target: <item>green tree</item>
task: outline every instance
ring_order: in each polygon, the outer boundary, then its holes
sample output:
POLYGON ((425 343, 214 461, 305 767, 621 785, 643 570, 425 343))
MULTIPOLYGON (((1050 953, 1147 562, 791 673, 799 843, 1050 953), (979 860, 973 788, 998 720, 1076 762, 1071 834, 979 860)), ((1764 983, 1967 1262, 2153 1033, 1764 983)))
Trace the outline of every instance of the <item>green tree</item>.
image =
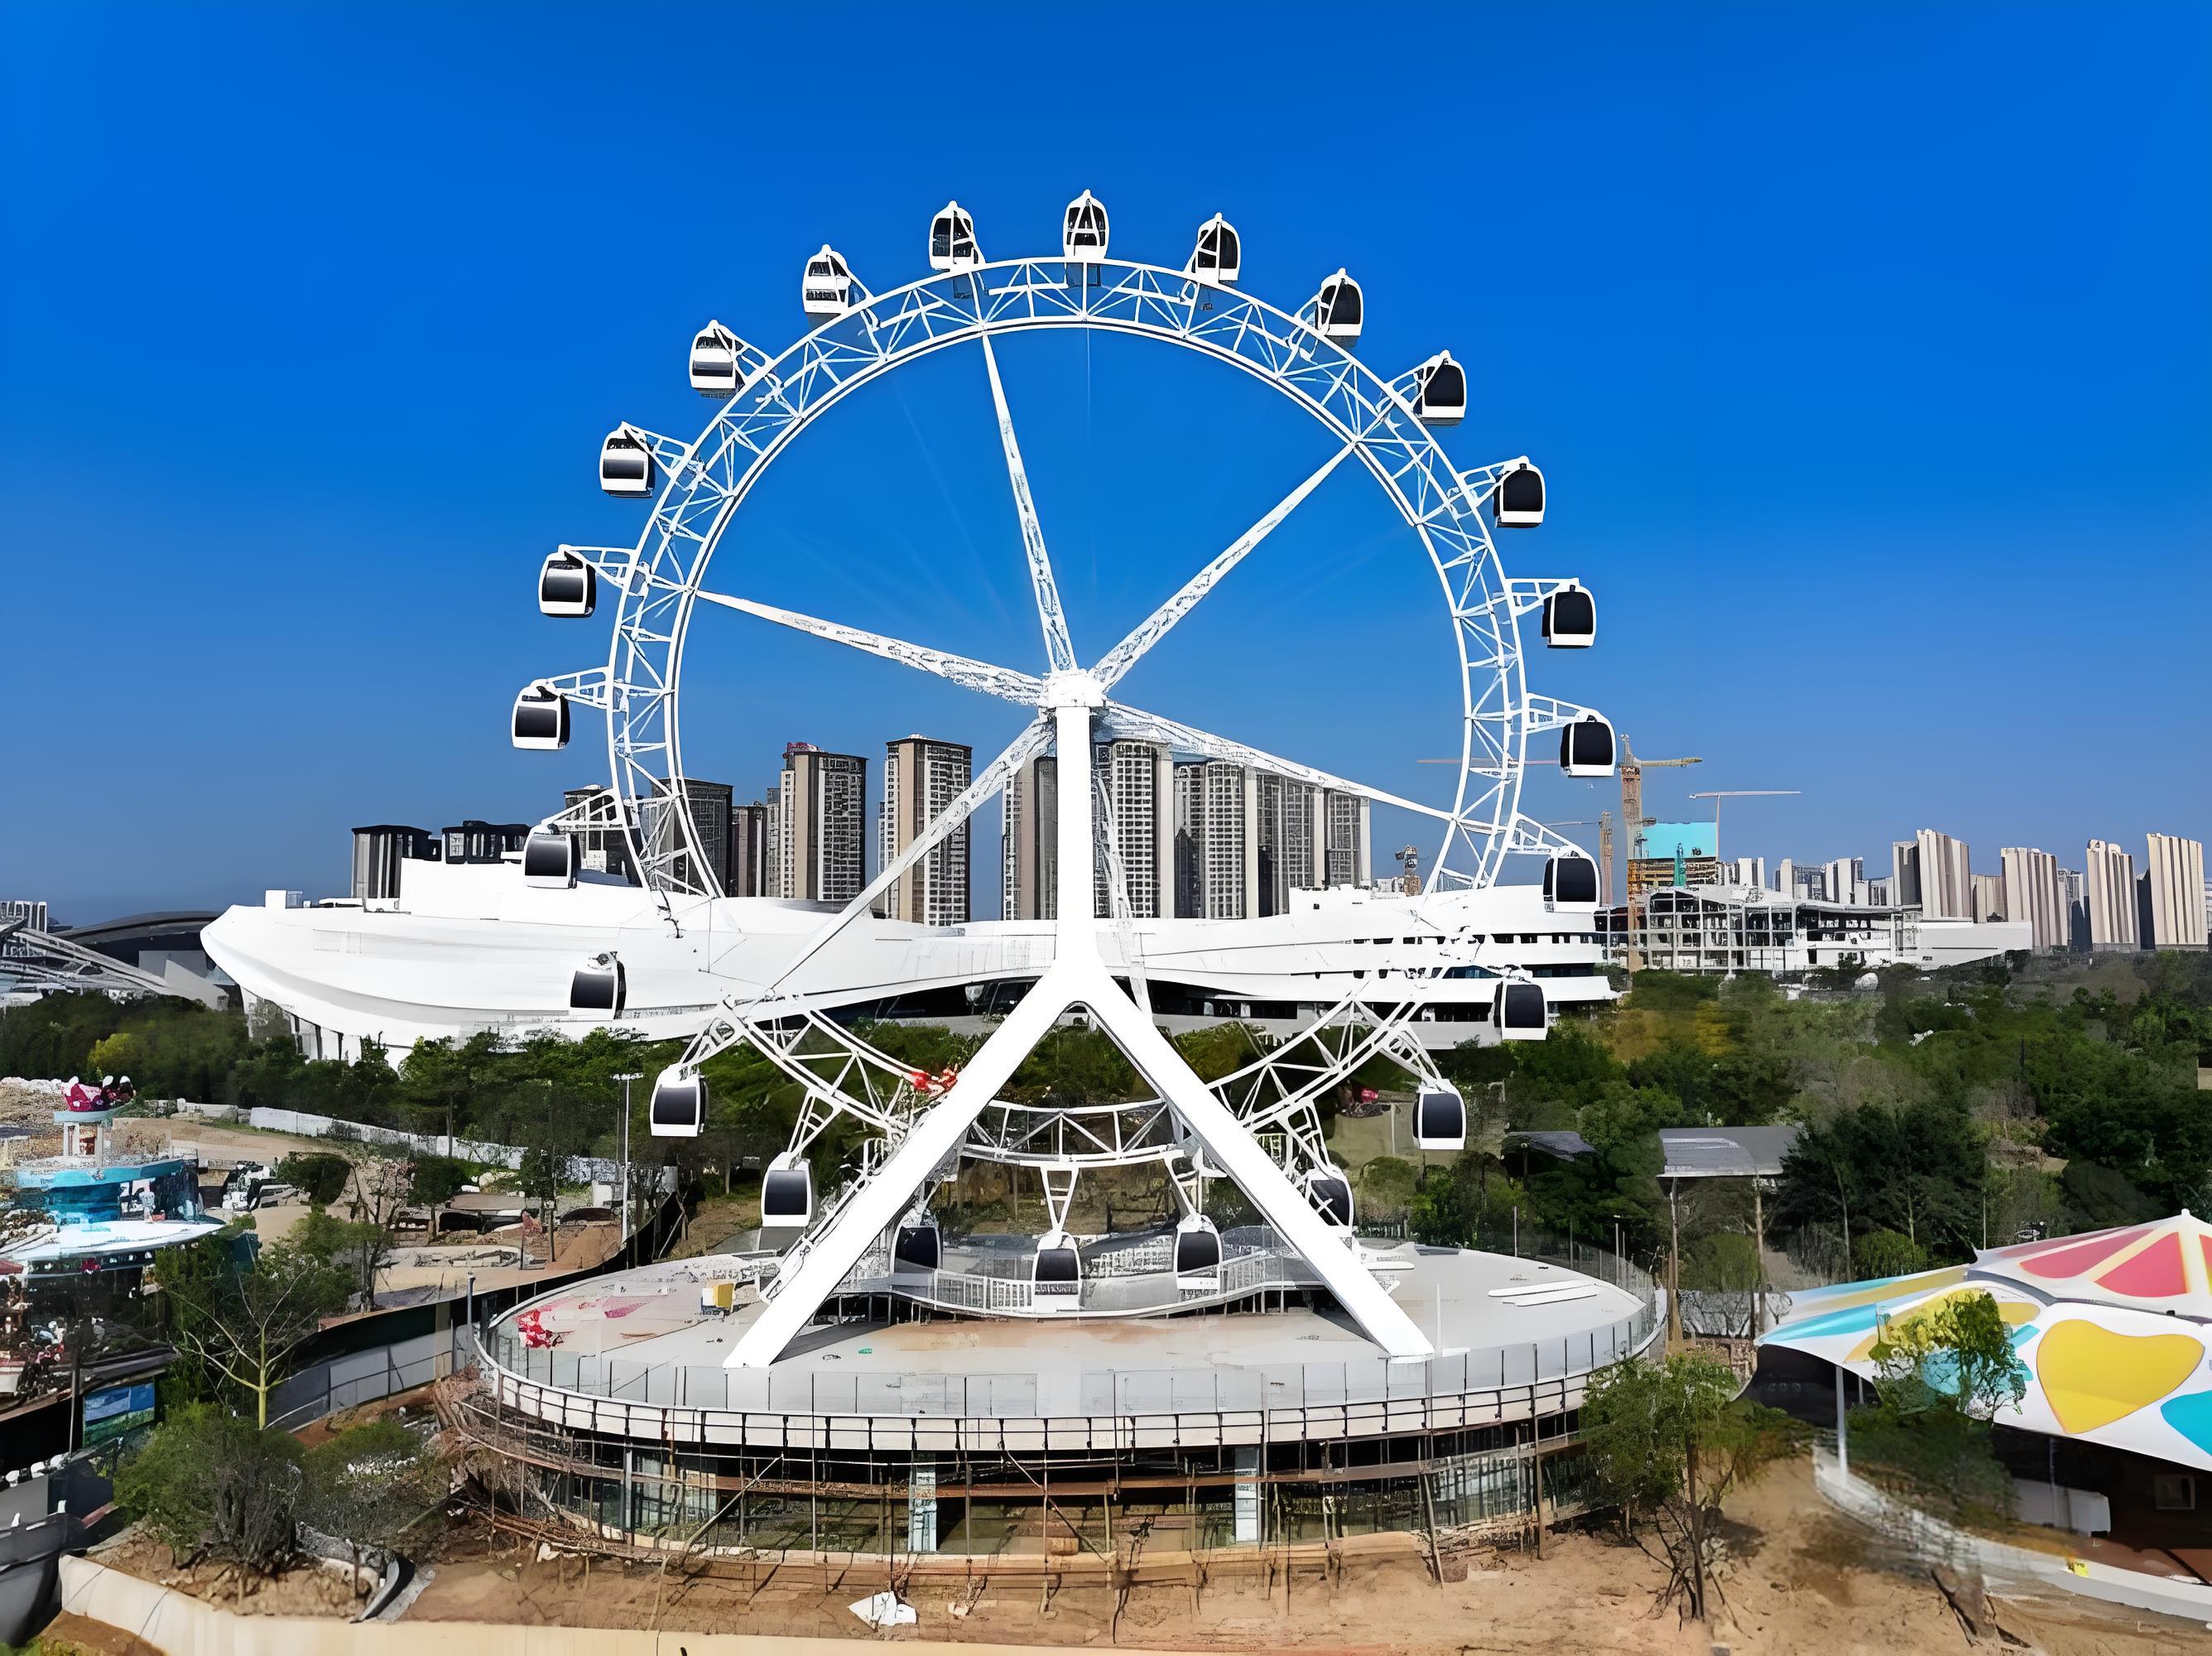
POLYGON ((1854 1460, 1909 1486, 1917 1500, 1946 1510, 1960 1520, 2008 1514, 2014 1497, 2013 1482, 1992 1449, 1990 1421, 1999 1409, 2021 1403, 2027 1379, 1995 1298, 1984 1292, 1960 1292, 1887 1320, 1871 1352, 1877 1367, 1875 1403, 1851 1410, 1848 1421, 1854 1460))
POLYGON ((1638 1524, 1647 1519, 1670 1571, 1661 1603, 1683 1594, 1690 1616, 1705 1619, 1717 1519, 1727 1498, 1796 1450, 1800 1438, 1795 1423, 1779 1412, 1738 1398, 1739 1382, 1729 1368, 1698 1354, 1686 1352, 1654 1364, 1626 1358, 1592 1380, 1579 1413, 1584 1442, 1602 1484, 1621 1505, 1631 1532, 1642 1539, 1638 1524))
POLYGON ((153 1433, 145 1445, 120 1467, 115 1484, 118 1503, 167 1548, 180 1565, 210 1556, 236 1571, 240 1598, 252 1578, 272 1574, 294 1555, 304 1481, 300 1446, 288 1433, 262 1429, 208 1403, 186 1404, 153 1433))
POLYGON ((516 1177, 516 1186, 526 1199, 538 1201, 542 1216, 540 1221, 550 1257, 558 1252, 554 1231, 557 1200, 562 1187, 567 1158, 543 1147, 526 1148, 516 1177))
POLYGON ((301 1152, 281 1158, 273 1168, 276 1179, 295 1186, 312 1206, 326 1207, 338 1201, 344 1195, 352 1171, 352 1164, 346 1157, 331 1153, 301 1152))
POLYGON ((96 1076, 131 1076, 135 1082, 147 1069, 148 1048, 140 1036, 125 1029, 99 1040, 89 1050, 86 1062, 87 1075, 96 1076))
POLYGON ((445 1208, 473 1178, 466 1163, 453 1158, 437 1155, 424 1155, 415 1158, 408 1193, 409 1200, 428 1209, 432 1233, 435 1236, 438 1219, 445 1208))
POLYGON ((267 1426, 269 1396, 290 1373, 300 1348, 318 1331, 322 1317, 343 1310, 352 1288, 346 1270, 331 1262, 283 1243, 261 1249, 251 1269, 241 1269, 221 1237, 158 1254, 153 1269, 156 1283, 171 1300, 169 1325, 179 1349, 212 1373, 219 1373, 251 1400, 256 1427, 267 1426), (222 1257, 173 1265, 178 1256, 210 1249, 222 1250, 222 1257))
POLYGON ((412 1164, 385 1154, 379 1147, 363 1143, 349 1158, 351 1167, 344 1207, 351 1222, 348 1256, 350 1267, 360 1281, 368 1309, 375 1309, 377 1275, 392 1260, 400 1212, 409 1197, 414 1178, 412 1164))
POLYGON ((1927 1269, 1928 1251, 1901 1233, 1881 1228, 1857 1236, 1852 1243, 1852 1265, 1858 1276, 1868 1279, 1902 1277, 1927 1269))

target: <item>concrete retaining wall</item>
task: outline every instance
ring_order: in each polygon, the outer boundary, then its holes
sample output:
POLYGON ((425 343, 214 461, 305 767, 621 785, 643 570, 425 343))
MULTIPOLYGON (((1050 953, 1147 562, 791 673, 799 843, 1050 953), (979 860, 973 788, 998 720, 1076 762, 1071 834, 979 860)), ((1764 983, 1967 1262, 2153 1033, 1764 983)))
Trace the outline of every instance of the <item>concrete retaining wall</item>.
POLYGON ((1977 1569, 1993 1587, 2040 1587, 2206 1623, 2212 1623, 2212 1586, 2128 1570, 2089 1559, 2062 1557, 1962 1531, 1931 1514, 1907 1507, 1841 1466, 1833 1450, 1821 1445, 1814 1450, 1815 1483, 1819 1493, 1834 1506, 1929 1562, 1977 1569))
MULTIPOLYGON (((668 1656, 678 1644, 692 1656, 819 1656, 824 1641, 810 1638, 435 1622, 356 1623, 319 1619, 241 1616, 80 1556, 61 1560, 61 1600, 65 1611, 104 1623, 173 1656, 668 1656)), ((901 1649, 925 1656, 976 1656, 975 1644, 901 1640, 901 1649)), ((992 1646, 993 1656, 1068 1656, 1065 1647, 992 1646)), ((855 1636, 866 1639, 856 1620, 855 1636)))

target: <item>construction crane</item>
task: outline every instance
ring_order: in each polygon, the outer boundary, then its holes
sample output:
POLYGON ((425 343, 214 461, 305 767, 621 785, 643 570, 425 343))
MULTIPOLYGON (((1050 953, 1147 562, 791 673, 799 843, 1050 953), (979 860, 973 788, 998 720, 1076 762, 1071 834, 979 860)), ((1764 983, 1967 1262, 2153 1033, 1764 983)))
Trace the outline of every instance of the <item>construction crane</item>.
POLYGON ((1644 815, 1643 809, 1643 770, 1648 768, 1677 768, 1703 763, 1701 756, 1660 759, 1643 759, 1635 755, 1630 740, 1624 733, 1621 743, 1620 774, 1623 826, 1627 837, 1629 857, 1633 858, 1643 853, 1644 829, 1656 820, 1644 815))
MULTIPOLYGON (((1628 858, 1633 859, 1642 854, 1644 828, 1656 820, 1643 814, 1643 773, 1644 769, 1677 768, 1703 763, 1701 756, 1645 760, 1634 754, 1631 741, 1624 732, 1620 740, 1621 757, 1619 770, 1621 789, 1620 831, 1626 836, 1628 858)), ((1601 898, 1610 907, 1614 868, 1613 835, 1601 813, 1600 860, 1601 873, 1601 898)), ((1556 758, 1529 758, 1523 761, 1525 767, 1556 765, 1556 758)), ((1419 758, 1418 764, 1462 764, 1460 758, 1419 758)))

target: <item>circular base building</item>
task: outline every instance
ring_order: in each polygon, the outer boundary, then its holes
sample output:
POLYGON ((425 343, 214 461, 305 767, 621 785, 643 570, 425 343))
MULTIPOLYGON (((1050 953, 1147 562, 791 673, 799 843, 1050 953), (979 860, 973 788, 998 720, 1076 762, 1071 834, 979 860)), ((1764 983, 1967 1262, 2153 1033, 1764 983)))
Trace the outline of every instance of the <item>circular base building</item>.
MULTIPOLYGON (((1116 1239, 1086 1252, 1075 1307, 1060 1310, 1028 1280, 1031 1239, 983 1238, 946 1248, 939 1269, 922 1272, 881 1254, 864 1265, 772 1365, 744 1368, 729 1360, 779 1262, 740 1255, 654 1265, 541 1295, 481 1330, 476 1384, 448 1389, 447 1418, 501 1469, 507 1503, 526 1520, 567 1527, 566 1544, 639 1549, 996 1557, 1112 1549, 1116 1525, 1139 1519, 1194 1551, 1527 1524, 1535 1514, 1538 1463, 1571 1439, 1583 1386, 1597 1369, 1648 1349, 1660 1332, 1650 1279, 1608 1255, 1583 1254, 1579 1264, 1406 1244, 1360 1246, 1362 1260, 1434 1339, 1435 1355, 1389 1359, 1339 1310, 1310 1271, 1258 1227, 1225 1232, 1218 1288, 1180 1306, 1170 1237, 1116 1239)), ((1576 1478, 1564 1460, 1540 1493, 1550 1509, 1574 1503, 1576 1478)))

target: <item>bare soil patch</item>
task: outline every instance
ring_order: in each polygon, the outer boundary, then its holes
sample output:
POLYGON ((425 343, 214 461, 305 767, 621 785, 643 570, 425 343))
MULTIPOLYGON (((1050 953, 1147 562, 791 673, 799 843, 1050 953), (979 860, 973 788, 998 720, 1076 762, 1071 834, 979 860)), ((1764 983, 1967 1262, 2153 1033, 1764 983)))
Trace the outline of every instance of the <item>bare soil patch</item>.
MULTIPOLYGON (((1412 1653, 1624 1652, 1632 1656, 1948 1656, 1975 1649, 1924 1568, 1883 1553, 1878 1542, 1818 1501, 1807 1465, 1784 1467, 1739 1502, 1717 1586, 1723 1603, 1710 1629, 1683 1625, 1676 1610, 1656 1605, 1665 1571, 1640 1548, 1605 1530, 1552 1536, 1543 1558, 1516 1548, 1471 1556, 1464 1579, 1437 1583, 1418 1558, 1350 1562, 1334 1584, 1316 1564, 1302 1565, 1290 1582, 1218 1568, 1200 1593, 1182 1582, 1136 1586, 1121 1603, 1106 1586, 1066 1586, 1048 1596, 1033 1576, 901 1580, 897 1586, 919 1615, 916 1628, 889 1636, 994 1643, 1235 1650, 1412 1653)), ((569 1556, 542 1561, 528 1545, 475 1530, 450 1535, 433 1580, 407 1618, 878 1639, 846 1606, 889 1585, 879 1564, 855 1562, 825 1590, 812 1570, 728 1563, 695 1572, 569 1556)), ((2212 1635, 2191 1624, 2064 1599, 2002 1604, 2003 1626, 2048 1656, 2159 1656, 2212 1650, 2212 1635)))

